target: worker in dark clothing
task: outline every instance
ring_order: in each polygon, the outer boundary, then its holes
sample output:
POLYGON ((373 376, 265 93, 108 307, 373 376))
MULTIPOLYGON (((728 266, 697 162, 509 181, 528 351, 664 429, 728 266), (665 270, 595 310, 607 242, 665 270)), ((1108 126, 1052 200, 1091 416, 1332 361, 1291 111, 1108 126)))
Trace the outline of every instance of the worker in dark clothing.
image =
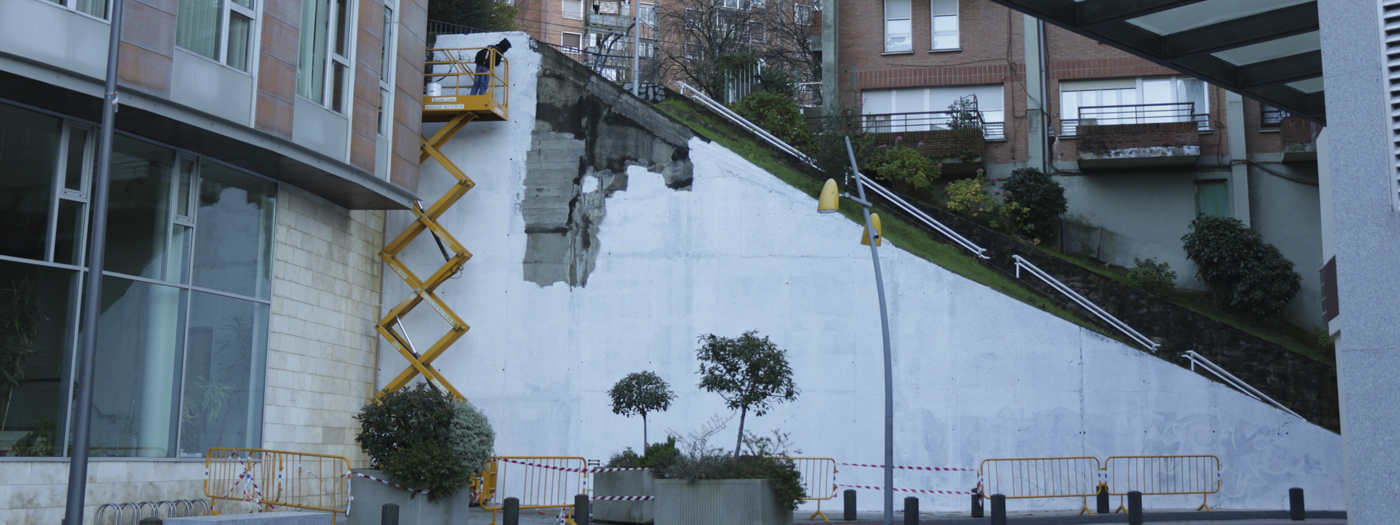
POLYGON ((489 72, 492 66, 492 56, 494 56, 494 65, 499 66, 503 59, 503 54, 511 48, 511 44, 508 39, 502 39, 498 44, 481 49, 475 56, 476 73, 470 95, 478 95, 485 94, 488 88, 489 72))

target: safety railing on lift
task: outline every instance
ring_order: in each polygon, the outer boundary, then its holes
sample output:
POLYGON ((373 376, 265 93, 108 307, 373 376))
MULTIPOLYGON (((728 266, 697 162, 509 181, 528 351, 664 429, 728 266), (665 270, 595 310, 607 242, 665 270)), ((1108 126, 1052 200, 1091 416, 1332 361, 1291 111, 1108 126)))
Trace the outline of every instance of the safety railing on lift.
POLYGON ((1160 345, 1135 330, 1112 315, 1031 263, 1019 255, 1013 255, 1016 267, 1016 276, 1019 280, 1022 268, 1026 270, 1056 290, 1067 296, 1077 304, 1089 311, 1126 335, 1131 339, 1154 353, 1160 345))
MULTIPOLYGON (((680 88, 680 93, 689 97, 704 106, 757 135, 773 146, 814 168, 818 168, 814 159, 753 123, 684 82, 677 82, 680 88)), ((893 206, 902 210, 950 239, 956 244, 970 251, 979 258, 988 259, 984 249, 904 200, 893 192, 885 188, 867 177, 861 175, 861 181, 878 194, 893 206)))
POLYGON ((1193 350, 1189 350, 1181 356, 1190 361, 1192 372, 1198 364, 1233 388, 1254 399, 1271 405, 1300 419, 1306 419, 1295 412, 1256 389, 1193 350))

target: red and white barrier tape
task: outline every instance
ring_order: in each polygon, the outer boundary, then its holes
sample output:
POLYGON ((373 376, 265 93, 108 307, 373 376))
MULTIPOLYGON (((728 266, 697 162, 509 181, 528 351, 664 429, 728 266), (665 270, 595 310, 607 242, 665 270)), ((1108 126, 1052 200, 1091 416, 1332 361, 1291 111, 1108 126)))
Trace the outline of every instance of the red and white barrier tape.
MULTIPOLYGON (((976 472, 975 469, 944 467, 899 466, 894 466, 893 469, 932 471, 955 471, 976 472)), ((844 463, 837 463, 841 465, 859 467, 884 468, 884 465, 844 463)))
MULTIPOLYGON (((924 490, 920 489, 892 488, 891 490, 899 492, 934 494, 969 495, 975 494, 973 492, 961 491, 924 490)), ((840 487, 846 487, 862 489, 877 490, 884 490, 883 487, 867 486, 849 485, 841 484, 840 487)))
POLYGON ((389 485, 407 491, 425 495, 430 494, 431 491, 413 489, 404 487, 398 484, 385 479, 378 478, 366 474, 353 472, 348 472, 342 475, 344 477, 359 477, 389 485))
POLYGON ((589 473, 606 472, 627 471, 648 470, 645 468, 575 468, 563 467, 533 463, 505 458, 496 458, 502 461, 528 466, 570 472, 585 472, 589 473))
POLYGON ((650 501, 656 498, 653 496, 594 496, 590 498, 595 501, 650 501))

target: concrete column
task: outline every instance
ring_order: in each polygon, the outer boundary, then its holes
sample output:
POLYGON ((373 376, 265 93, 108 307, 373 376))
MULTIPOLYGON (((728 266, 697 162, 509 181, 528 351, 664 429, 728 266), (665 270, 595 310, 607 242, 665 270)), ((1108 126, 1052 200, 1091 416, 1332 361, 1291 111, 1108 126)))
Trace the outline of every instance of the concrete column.
POLYGON ((821 14, 822 22, 821 48, 822 52, 822 89, 823 105, 827 115, 833 116, 838 115, 841 108, 840 96, 841 92, 839 62, 839 26, 838 22, 839 0, 820 0, 822 8, 821 14))
MULTIPOLYGON (((1027 166, 1044 170, 1045 148, 1046 144, 1045 129, 1046 118, 1045 109, 1048 105, 1042 98, 1045 91, 1042 81, 1043 65, 1040 60, 1041 55, 1039 27, 1040 21, 1031 15, 1023 15, 1023 40, 1026 71, 1025 78, 1028 153, 1027 166)), ((1005 114, 1009 116, 1013 113, 1009 106, 1005 114)), ((1007 118, 1008 138, 1011 126, 1007 118)))
POLYGON ((1248 165, 1243 163, 1247 158, 1243 104, 1242 96, 1233 92, 1227 92, 1226 103, 1228 148, 1229 154, 1228 158, 1231 163, 1231 173, 1229 181, 1229 187, 1231 203, 1231 215, 1242 222, 1247 226, 1251 225, 1249 196, 1248 165))

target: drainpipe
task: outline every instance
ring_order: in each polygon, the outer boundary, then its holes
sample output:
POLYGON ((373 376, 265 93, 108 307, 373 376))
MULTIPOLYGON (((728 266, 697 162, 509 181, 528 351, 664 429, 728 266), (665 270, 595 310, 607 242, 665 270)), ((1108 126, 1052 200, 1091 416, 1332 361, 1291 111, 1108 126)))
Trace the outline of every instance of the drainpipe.
POLYGON ((1037 19, 1038 24, 1037 31, 1039 39, 1039 52, 1040 90, 1041 110, 1042 114, 1041 123, 1042 173, 1050 174, 1051 160, 1050 156, 1053 152, 1052 145, 1052 139, 1049 133, 1050 123, 1047 109, 1049 104, 1047 96, 1048 90, 1048 67, 1047 58, 1048 54, 1044 21, 1037 19))

